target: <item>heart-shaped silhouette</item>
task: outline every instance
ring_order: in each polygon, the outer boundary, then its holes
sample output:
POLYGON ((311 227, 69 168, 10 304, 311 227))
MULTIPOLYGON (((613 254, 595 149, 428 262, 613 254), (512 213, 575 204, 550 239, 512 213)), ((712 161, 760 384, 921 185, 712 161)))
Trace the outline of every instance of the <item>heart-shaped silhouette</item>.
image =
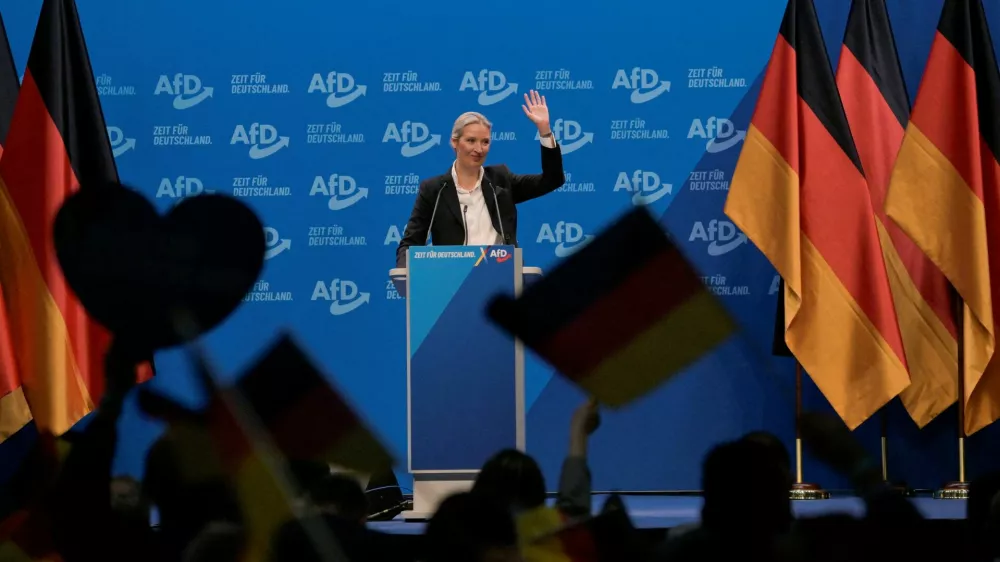
POLYGON ((222 195, 204 194, 184 199, 164 216, 159 215, 149 201, 132 189, 119 184, 88 186, 69 196, 57 214, 54 226, 55 249, 66 280, 89 314, 117 337, 152 350, 178 345, 217 326, 237 307, 258 278, 263 266, 266 242, 263 226, 252 210, 238 200, 222 195), (180 311, 197 326, 197 333, 178 333, 175 317, 180 311))

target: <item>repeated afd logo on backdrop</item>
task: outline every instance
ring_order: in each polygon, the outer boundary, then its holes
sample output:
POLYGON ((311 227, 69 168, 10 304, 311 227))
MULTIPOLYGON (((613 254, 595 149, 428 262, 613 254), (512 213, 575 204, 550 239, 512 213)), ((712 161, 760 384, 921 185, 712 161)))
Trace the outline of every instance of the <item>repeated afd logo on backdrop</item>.
POLYGON ((318 73, 313 75, 307 90, 307 94, 326 94, 325 102, 327 107, 336 108, 344 106, 367 94, 367 85, 357 84, 355 79, 350 73, 331 71, 324 76, 318 73))
POLYGON ((418 122, 404 121, 400 126, 393 122, 388 123, 387 127, 382 139, 383 143, 393 142, 401 143, 400 154, 404 157, 414 157, 424 153, 436 146, 441 144, 441 135, 431 133, 430 129, 426 124, 418 122))
MULTIPOLYGON (((560 143, 562 155, 569 154, 578 150, 584 146, 593 143, 594 136, 593 132, 585 132, 582 126, 576 121, 564 119, 557 119, 551 123, 551 128, 556 141, 560 143)), ((534 139, 537 143, 541 141, 540 133, 536 131, 534 139)))
POLYGON ((622 88, 631 92, 629 100, 634 104, 643 104, 659 97, 666 92, 670 92, 671 82, 667 80, 661 80, 655 70, 636 67, 630 70, 618 69, 612 83, 612 91, 622 88))
POLYGON ((728 254, 740 246, 748 242, 748 238, 730 221, 714 219, 706 222, 700 221, 694 222, 688 240, 690 242, 701 242, 705 244, 708 255, 716 257, 728 254))
POLYGON ((623 191, 631 194, 631 201, 635 206, 648 205, 654 203, 666 195, 674 193, 672 184, 662 182, 659 175, 655 172, 638 169, 632 172, 619 172, 613 191, 616 192, 623 191))
POLYGON ((316 176, 310 190, 309 196, 323 196, 328 197, 328 208, 332 211, 339 211, 350 207, 368 197, 369 191, 368 187, 358 187, 357 182, 352 176, 334 173, 327 177, 321 176, 316 176))
POLYGON ((265 260, 269 260, 286 251, 291 249, 292 243, 291 239, 281 238, 278 230, 272 227, 264 227, 266 247, 265 256, 265 260))
POLYGON ((510 97, 518 92, 518 84, 508 82, 503 72, 495 70, 482 69, 477 72, 467 70, 464 74, 459 87, 459 92, 471 91, 479 93, 477 101, 480 106, 490 106, 510 97))
POLYGON ((738 130, 729 119, 712 116, 705 120, 695 118, 692 122, 687 135, 688 139, 697 138, 706 140, 705 150, 709 153, 720 153, 735 146, 744 139, 746 134, 746 130, 738 130))
POLYGON ((108 126, 107 129, 109 139, 114 157, 116 158, 131 150, 134 150, 136 146, 136 139, 127 137, 121 128, 114 126, 108 126))
POLYGON ((185 110, 197 106, 214 95, 214 87, 204 86, 199 76, 179 73, 173 76, 161 75, 158 80, 154 93, 155 96, 173 96, 173 108, 179 110, 185 110))
POLYGON ((550 223, 542 223, 535 243, 542 244, 555 244, 554 253, 557 257, 566 257, 579 250, 593 239, 594 235, 586 234, 583 228, 577 223, 558 221, 554 226, 550 223))
POLYGON ((289 146, 289 137, 280 135, 277 128, 272 125, 254 122, 249 127, 237 123, 230 141, 231 145, 243 144, 249 146, 249 155, 251 159, 257 160, 266 158, 289 146))
POLYGON ((405 226, 390 225, 385 236, 384 245, 388 246, 391 245, 398 245, 401 240, 405 227, 405 226))
POLYGON ((217 193, 215 189, 205 188, 203 181, 197 177, 178 176, 174 178, 165 177, 160 180, 155 196, 156 199, 165 198, 179 200, 204 193, 209 194, 217 193))
POLYGON ((347 314, 370 302, 370 293, 360 291, 357 285, 353 281, 336 278, 328 282, 322 280, 316 281, 311 297, 311 301, 322 301, 329 302, 329 311, 331 315, 338 316, 347 314))

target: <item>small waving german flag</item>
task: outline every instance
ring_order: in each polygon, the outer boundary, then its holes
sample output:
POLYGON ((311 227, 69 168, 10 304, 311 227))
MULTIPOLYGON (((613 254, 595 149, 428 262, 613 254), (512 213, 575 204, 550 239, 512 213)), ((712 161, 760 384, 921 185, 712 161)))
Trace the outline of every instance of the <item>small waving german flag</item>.
POLYGON ((619 407, 643 396, 724 342, 736 331, 736 325, 724 307, 706 287, 698 273, 644 208, 638 207, 623 216, 575 254, 563 261, 549 276, 527 287, 517 299, 501 295, 488 308, 492 319, 555 367, 558 371, 608 407, 619 407))

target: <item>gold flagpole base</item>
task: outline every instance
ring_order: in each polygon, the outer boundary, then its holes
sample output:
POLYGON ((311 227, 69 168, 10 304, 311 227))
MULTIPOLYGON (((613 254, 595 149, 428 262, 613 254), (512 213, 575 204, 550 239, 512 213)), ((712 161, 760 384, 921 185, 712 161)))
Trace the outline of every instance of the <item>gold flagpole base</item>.
POLYGON ((803 482, 802 455, 802 441, 800 437, 796 437, 795 445, 796 451, 796 478, 797 482, 793 484, 790 492, 790 499, 795 500, 821 500, 830 498, 830 494, 819 486, 815 484, 803 482))
MULTIPOLYGON (((959 480, 954 482, 950 482, 941 489, 935 492, 933 496, 936 499, 968 499, 969 495, 969 485, 965 480, 966 477, 965 472, 964 435, 958 438, 959 458, 959 480)), ((962 420, 960 415, 960 423, 964 423, 962 420)))
POLYGON ((830 493, 824 490, 819 486, 815 484, 801 482, 793 484, 790 494, 790 499, 795 500, 822 500, 830 498, 830 493))
POLYGON ((933 497, 936 499, 969 499, 969 485, 965 482, 950 482, 941 489, 934 492, 933 497))

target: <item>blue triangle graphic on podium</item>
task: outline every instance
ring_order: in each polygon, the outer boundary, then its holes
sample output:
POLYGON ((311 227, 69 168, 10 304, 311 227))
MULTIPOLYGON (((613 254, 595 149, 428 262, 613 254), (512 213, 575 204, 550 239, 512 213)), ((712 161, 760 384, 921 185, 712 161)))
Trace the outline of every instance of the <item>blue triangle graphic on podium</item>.
POLYGON ((454 262, 455 267, 451 267, 437 271, 434 275, 434 284, 429 292, 425 288, 415 309, 411 302, 410 330, 411 344, 411 356, 415 354, 453 297, 470 273, 474 262, 470 261, 454 262))

